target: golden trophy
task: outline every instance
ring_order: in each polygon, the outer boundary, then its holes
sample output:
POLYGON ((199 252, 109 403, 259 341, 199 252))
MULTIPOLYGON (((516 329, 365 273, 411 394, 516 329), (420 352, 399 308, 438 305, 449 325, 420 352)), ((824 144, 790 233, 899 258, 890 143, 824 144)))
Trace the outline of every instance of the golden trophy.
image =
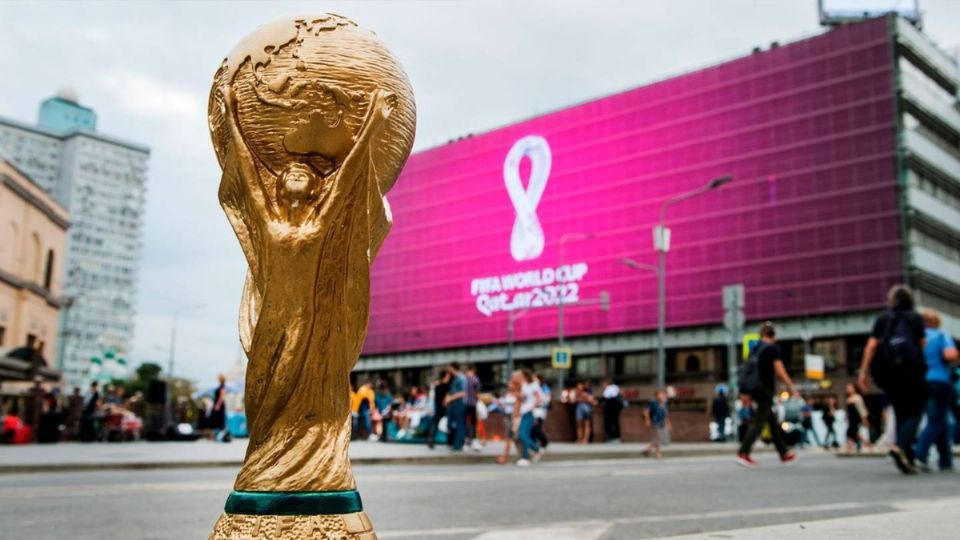
POLYGON ((239 336, 248 360, 244 401, 250 438, 244 462, 210 539, 376 539, 376 534, 362 507, 348 456, 351 428, 348 376, 361 351, 368 325, 370 267, 389 230, 392 216, 385 195, 393 186, 412 147, 417 117, 412 90, 402 67, 373 33, 340 16, 330 14, 306 17, 285 17, 262 26, 239 43, 215 74, 209 100, 209 126, 222 173, 218 197, 249 264, 239 316, 239 336))

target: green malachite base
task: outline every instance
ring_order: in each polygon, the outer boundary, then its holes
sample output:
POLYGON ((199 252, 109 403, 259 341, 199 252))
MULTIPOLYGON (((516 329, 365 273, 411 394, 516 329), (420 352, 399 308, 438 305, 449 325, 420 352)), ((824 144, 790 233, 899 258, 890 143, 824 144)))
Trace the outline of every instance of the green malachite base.
POLYGON ((364 511, 361 499, 357 490, 347 491, 299 492, 264 492, 232 491, 227 500, 223 511, 228 514, 265 515, 282 516, 338 515, 356 513, 364 511))

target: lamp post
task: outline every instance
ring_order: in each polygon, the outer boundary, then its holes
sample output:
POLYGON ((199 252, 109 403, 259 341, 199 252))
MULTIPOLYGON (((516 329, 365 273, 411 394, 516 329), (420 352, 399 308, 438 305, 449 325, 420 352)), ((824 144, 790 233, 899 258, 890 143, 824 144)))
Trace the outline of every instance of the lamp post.
POLYGON ((732 181, 733 177, 728 175, 715 178, 709 181, 706 185, 691 191, 669 198, 660 205, 658 226, 654 229, 654 245, 658 253, 658 329, 657 333, 658 343, 658 370, 657 374, 658 388, 665 388, 665 369, 666 365, 665 338, 666 307, 665 302, 666 254, 669 249, 670 239, 670 230, 665 227, 666 213, 671 206, 683 201, 716 189, 732 181))
POLYGON ((204 304, 194 304, 190 305, 183 305, 178 307, 173 311, 169 352, 168 378, 172 381, 174 374, 176 339, 176 332, 178 319, 180 314, 187 311, 202 309, 207 306, 204 304))
MULTIPOLYGON (((565 245, 567 241, 572 241, 590 239, 596 236, 592 233, 565 233, 560 237, 559 244, 558 269, 563 266, 564 262, 565 245)), ((564 343, 565 322, 564 317, 564 294, 558 293, 558 301, 557 305, 558 313, 558 346, 563 347, 564 343)), ((564 373, 562 369, 558 371, 558 391, 563 392, 564 377, 564 373)))

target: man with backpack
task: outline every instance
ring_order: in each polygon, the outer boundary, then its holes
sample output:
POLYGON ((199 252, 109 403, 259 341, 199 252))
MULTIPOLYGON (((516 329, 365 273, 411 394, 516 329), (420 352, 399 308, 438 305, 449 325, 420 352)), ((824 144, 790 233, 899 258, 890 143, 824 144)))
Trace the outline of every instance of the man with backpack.
POLYGON ((895 285, 888 294, 888 309, 877 317, 864 351, 858 380, 860 387, 865 389, 869 372, 877 386, 886 393, 894 410, 896 426, 896 444, 890 446, 889 453, 899 470, 905 474, 916 474, 914 451, 919 426, 926 400, 926 367, 923 356, 923 350, 926 342, 923 318, 914 311, 914 299, 911 291, 906 285, 895 285))
POLYGON ((773 409, 773 400, 775 393, 775 378, 779 378, 796 398, 799 394, 784 366, 781 349, 776 343, 774 325, 769 321, 762 324, 759 331, 762 340, 753 350, 749 359, 741 368, 739 379, 740 392, 750 395, 756 405, 756 410, 742 440, 736 460, 739 465, 752 469, 758 468, 760 464, 749 455, 764 426, 769 426, 771 437, 783 464, 791 464, 798 459, 796 453, 789 451, 784 441, 784 436, 779 424, 779 420, 773 409))

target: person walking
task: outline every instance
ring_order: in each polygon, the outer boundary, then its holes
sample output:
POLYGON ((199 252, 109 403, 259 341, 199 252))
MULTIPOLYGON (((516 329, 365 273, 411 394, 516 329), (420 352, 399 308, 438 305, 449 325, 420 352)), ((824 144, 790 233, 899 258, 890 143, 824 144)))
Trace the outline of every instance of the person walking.
POLYGON ((480 444, 477 438, 477 405, 478 399, 481 389, 481 382, 478 376, 477 377, 474 365, 468 365, 465 370, 465 394, 464 398, 465 410, 465 441, 475 450, 480 450, 480 444))
POLYGON ((81 417, 80 440, 84 442, 90 442, 95 440, 99 440, 99 426, 101 406, 101 400, 98 381, 93 381, 90 386, 90 390, 85 397, 81 417))
POLYGON ((839 448, 835 427, 837 405, 837 401, 835 395, 829 395, 825 401, 823 412, 823 421, 825 425, 825 434, 822 446, 824 449, 835 448, 839 448))
POLYGON ((895 444, 890 446, 889 453, 898 469, 905 474, 917 473, 914 454, 918 428, 926 402, 926 367, 923 356, 923 351, 926 344, 926 336, 923 319, 914 310, 915 303, 912 292, 906 285, 896 285, 888 292, 888 309, 877 317, 863 353, 858 381, 860 389, 866 389, 868 373, 876 385, 885 392, 894 410, 896 437, 895 444))
POLYGON ((744 439, 754 414, 754 409, 752 400, 748 394, 741 393, 738 400, 739 404, 739 408, 737 410, 738 424, 737 429, 737 441, 741 443, 744 439))
POLYGON ((608 443, 619 443, 621 438, 620 421, 623 404, 620 387, 609 378, 604 381, 604 387, 601 394, 603 403, 604 413, 604 430, 606 437, 608 443))
POLYGON ((926 406, 927 423, 919 439, 916 450, 916 459, 921 471, 930 471, 927 461, 930 447, 936 445, 939 457, 939 470, 944 471, 953 470, 951 441, 948 416, 954 396, 950 364, 958 361, 958 350, 951 336, 940 330, 940 316, 935 310, 927 309, 922 314, 926 328, 925 332, 926 344, 923 351, 927 370, 926 375, 928 399, 926 406))
POLYGON ((524 369, 513 372, 512 377, 520 388, 520 401, 514 412, 515 418, 514 427, 520 448, 521 458, 515 463, 519 466, 529 466, 531 458, 535 461, 541 457, 541 450, 532 435, 534 420, 533 412, 539 407, 542 401, 542 396, 540 387, 529 370, 524 369))
POLYGON ((507 464, 510 458, 511 448, 516 442, 515 416, 514 412, 520 399, 522 384, 515 379, 512 375, 508 380, 506 392, 496 402, 497 407, 503 416, 504 449, 502 455, 497 457, 498 464, 507 464))
POLYGON ((213 439, 218 442, 230 442, 230 437, 229 433, 226 429, 226 394, 225 375, 218 375, 218 386, 214 392, 214 402, 210 415, 208 427, 211 431, 213 439))
POLYGON ((549 444, 549 440, 546 434, 545 429, 546 420, 549 410, 552 397, 552 393, 548 384, 537 374, 533 372, 534 383, 540 388, 541 398, 540 405, 535 408, 533 412, 534 423, 533 421, 532 437, 537 443, 541 452, 544 452, 549 444))
POLYGON ((450 375, 450 389, 445 399, 445 404, 447 409, 448 427, 448 437, 452 437, 450 441, 452 451, 458 452, 462 451, 466 434, 466 427, 465 422, 466 416, 465 395, 466 397, 467 378, 460 370, 460 364, 452 361, 448 368, 450 375))
POLYGON ((803 430, 802 441, 804 446, 810 444, 810 439, 811 435, 816 446, 821 446, 821 442, 814 425, 814 419, 813 415, 816 408, 813 398, 808 398, 801 409, 801 426, 803 430))
POLYGON ((759 467, 759 463, 750 456, 752 448, 764 427, 768 426, 774 444, 783 464, 789 464, 797 461, 797 454, 787 448, 778 418, 773 412, 773 400, 775 392, 775 379, 779 378, 794 397, 798 397, 799 393, 784 366, 781 349, 776 342, 776 332, 773 323, 768 321, 762 324, 759 330, 761 340, 752 354, 751 362, 755 360, 759 378, 758 385, 753 391, 752 399, 756 402, 756 410, 741 443, 736 460, 741 466, 754 469, 759 467))
POLYGON ((371 414, 371 418, 377 441, 386 442, 388 438, 388 431, 387 426, 391 419, 391 406, 393 402, 393 396, 386 382, 381 379, 378 383, 374 399, 374 407, 371 414))
POLYGON ((662 458, 662 448, 669 440, 669 432, 671 425, 668 415, 667 400, 667 396, 664 390, 660 389, 655 392, 654 398, 648 404, 644 412, 645 425, 651 429, 651 439, 648 447, 643 454, 654 456, 657 460, 662 458))
MULTIPOLYGON (((445 368, 436 381, 435 381, 432 389, 433 399, 433 412, 427 432, 427 445, 432 450, 435 446, 435 441, 441 419, 447 415, 446 403, 446 399, 450 386, 450 371, 445 368)), ((449 439, 450 432, 449 418, 447 433, 449 439)))
POLYGON ((862 436, 861 431, 861 427, 869 428, 869 414, 863 398, 861 390, 853 383, 846 384, 846 391, 845 410, 847 422, 846 441, 845 446, 847 452, 861 451, 863 445, 871 446, 869 439, 862 436))
POLYGON ((725 388, 721 387, 717 389, 717 394, 712 403, 711 408, 712 417, 717 426, 717 436, 714 442, 725 442, 727 437, 726 430, 726 423, 730 415, 730 408, 725 388))
POLYGON ((596 403, 596 400, 585 382, 580 381, 576 383, 574 392, 575 404, 575 416, 577 436, 577 444, 588 444, 590 440, 592 429, 593 407, 596 403))

